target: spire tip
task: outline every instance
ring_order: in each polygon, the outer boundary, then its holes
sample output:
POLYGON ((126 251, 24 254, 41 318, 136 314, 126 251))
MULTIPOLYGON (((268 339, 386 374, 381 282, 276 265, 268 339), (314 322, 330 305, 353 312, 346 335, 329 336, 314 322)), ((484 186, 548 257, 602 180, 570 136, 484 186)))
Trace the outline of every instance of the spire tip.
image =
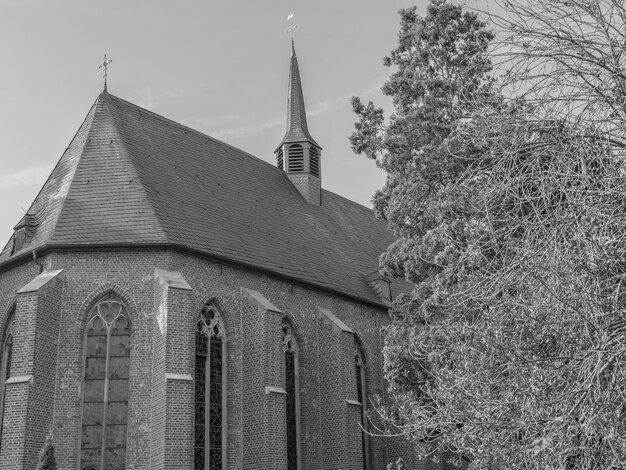
POLYGON ((103 62, 99 67, 99 69, 104 69, 104 76, 103 74, 104 82, 104 88, 103 90, 106 94, 107 90, 107 85, 108 69, 108 65, 113 61, 109 59, 107 59, 107 55, 105 53, 103 62))

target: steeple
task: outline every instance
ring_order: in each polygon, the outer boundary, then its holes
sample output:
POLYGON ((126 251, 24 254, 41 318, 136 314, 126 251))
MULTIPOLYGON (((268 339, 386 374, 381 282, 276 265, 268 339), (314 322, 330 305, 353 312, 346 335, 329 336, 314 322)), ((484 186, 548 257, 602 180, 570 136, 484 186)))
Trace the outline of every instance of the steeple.
POLYGON ((306 114, 301 81, 296 53, 294 43, 292 38, 292 53, 289 74, 288 105, 286 132, 279 146, 279 147, 286 143, 308 141, 319 147, 309 133, 307 123, 306 114))
POLYGON ((311 203, 320 205, 321 183, 320 179, 321 171, 320 160, 321 148, 309 133, 307 123, 302 87, 295 47, 292 38, 292 54, 290 62, 287 119, 286 132, 281 142, 275 151, 278 167, 286 172, 290 179, 305 199, 311 203))

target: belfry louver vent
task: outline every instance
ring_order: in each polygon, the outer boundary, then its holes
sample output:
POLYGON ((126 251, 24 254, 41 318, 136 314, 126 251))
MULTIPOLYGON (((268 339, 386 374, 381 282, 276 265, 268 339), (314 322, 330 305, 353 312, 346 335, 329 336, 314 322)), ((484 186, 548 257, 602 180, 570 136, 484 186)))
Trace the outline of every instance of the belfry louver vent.
POLYGON ((320 172, 319 171, 319 152, 317 148, 313 146, 311 146, 309 151, 309 155, 310 159, 309 158, 310 172, 311 174, 317 177, 319 177, 320 172))
POLYGON ((289 172, 304 172, 304 150, 301 144, 293 144, 289 146, 288 157, 289 172))
POLYGON ((294 45, 292 40, 292 54, 289 75, 286 133, 274 151, 278 168, 284 171, 287 177, 305 200, 309 203, 321 206, 321 154, 322 148, 317 144, 308 131, 302 87, 294 45))
POLYGON ((277 163, 277 167, 282 170, 283 168, 283 150, 281 149, 279 149, 276 155, 277 163))

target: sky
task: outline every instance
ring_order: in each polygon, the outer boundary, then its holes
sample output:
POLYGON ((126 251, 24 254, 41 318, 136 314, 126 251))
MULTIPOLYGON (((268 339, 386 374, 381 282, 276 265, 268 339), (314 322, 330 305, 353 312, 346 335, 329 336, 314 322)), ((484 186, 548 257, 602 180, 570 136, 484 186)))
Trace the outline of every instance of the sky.
MULTIPOLYGON (((382 58, 395 47, 399 22, 398 10, 413 4, 404 0, 105 0, 0 0, 0 246, 9 240, 14 226, 27 210, 103 88, 101 64, 105 53, 112 61, 108 69, 108 92, 239 148, 273 164, 273 151, 285 132, 290 41, 287 18, 293 11, 296 28, 293 32, 311 134, 322 147, 322 187, 369 207, 372 193, 384 184, 385 175, 372 160, 353 154, 348 140, 356 120, 349 102, 351 95, 374 101, 389 114, 392 102, 379 91, 391 70, 382 65, 382 58)), ((427 1, 417 0, 418 10, 423 14, 427 1)))

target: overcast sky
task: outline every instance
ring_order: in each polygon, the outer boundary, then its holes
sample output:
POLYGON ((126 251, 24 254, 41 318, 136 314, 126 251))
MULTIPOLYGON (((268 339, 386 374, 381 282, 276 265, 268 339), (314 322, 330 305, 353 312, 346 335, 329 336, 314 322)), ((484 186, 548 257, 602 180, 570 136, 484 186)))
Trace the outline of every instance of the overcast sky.
MULTIPOLYGON (((97 2, 85 0, 0 0, 0 190, 0 244, 4 245, 74 135, 103 86, 102 71, 98 69, 105 52, 112 61, 109 69, 108 92, 242 149, 272 163, 274 149, 283 136, 286 116, 287 84, 290 49, 287 16, 295 11, 295 40, 311 134, 322 147, 322 187, 367 206, 374 191, 383 185, 384 175, 372 161, 352 153, 348 140, 355 120, 348 101, 353 94, 383 106, 388 113, 390 104, 379 91, 389 72, 381 60, 395 45, 399 21, 398 8, 411 6, 411 2, 396 0, 110 0, 97 2)), ((426 1, 416 2, 423 13, 426 1)))

